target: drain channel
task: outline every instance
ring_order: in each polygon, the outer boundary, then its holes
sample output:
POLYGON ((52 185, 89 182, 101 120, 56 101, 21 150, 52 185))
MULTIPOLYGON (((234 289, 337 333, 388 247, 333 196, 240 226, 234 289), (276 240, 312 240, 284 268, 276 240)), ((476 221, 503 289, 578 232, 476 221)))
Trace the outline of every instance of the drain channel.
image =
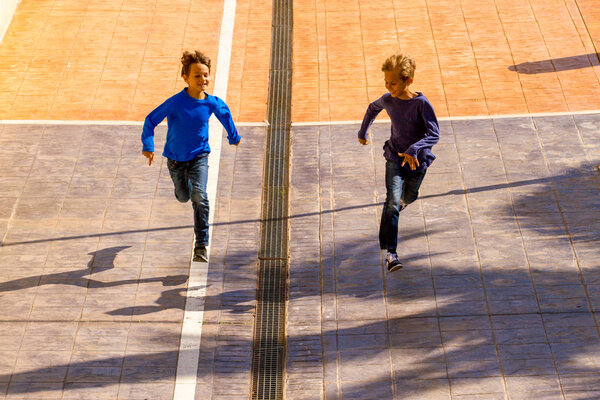
POLYGON ((292 0, 273 0, 272 38, 267 119, 269 123, 266 134, 265 165, 263 179, 261 238, 259 253, 259 277, 252 366, 252 400, 283 400, 283 388, 285 353, 285 309, 288 255, 287 235, 288 231, 289 138, 291 120, 292 14, 292 0))

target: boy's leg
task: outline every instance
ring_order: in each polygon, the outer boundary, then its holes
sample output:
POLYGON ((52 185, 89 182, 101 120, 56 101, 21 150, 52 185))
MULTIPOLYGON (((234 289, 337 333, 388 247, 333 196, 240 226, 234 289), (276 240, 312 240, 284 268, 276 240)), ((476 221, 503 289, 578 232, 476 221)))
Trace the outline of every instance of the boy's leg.
POLYGON ((426 174, 426 170, 422 171, 416 171, 408 172, 404 173, 401 198, 402 206, 403 208, 407 205, 412 203, 418 198, 419 190, 425 175, 426 174))
POLYGON ((190 193, 189 180, 187 172, 187 162, 179 162, 169 159, 168 158, 167 165, 168 169, 172 180, 174 184, 174 193, 177 200, 181 202, 187 202, 190 198, 190 193))
POLYGON ((403 179, 401 175, 401 169, 400 165, 392 161, 386 160, 386 200, 382 211, 379 235, 380 247, 382 250, 386 250, 391 253, 395 253, 397 246, 398 220, 401 207, 401 193, 403 185, 403 179))
POLYGON ((208 233, 209 227, 208 223, 209 217, 209 204, 206 190, 208 175, 208 154, 203 154, 189 162, 188 174, 191 186, 191 198, 194 211, 194 228, 196 239, 195 247, 204 247, 208 245, 209 238, 208 233))

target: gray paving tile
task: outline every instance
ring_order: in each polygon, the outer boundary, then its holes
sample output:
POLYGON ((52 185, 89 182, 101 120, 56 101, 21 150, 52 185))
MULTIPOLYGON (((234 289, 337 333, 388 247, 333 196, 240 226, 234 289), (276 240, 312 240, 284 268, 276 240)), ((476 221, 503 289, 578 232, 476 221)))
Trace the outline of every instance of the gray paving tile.
POLYGON ((51 382, 37 383, 33 382, 27 383, 20 383, 14 382, 9 385, 6 399, 23 399, 28 398, 33 399, 33 398, 54 400, 55 399, 61 399, 63 392, 63 382, 51 382))
POLYGON ((414 332, 421 332, 438 331, 438 324, 437 319, 432 317, 420 318, 413 318, 407 317, 405 318, 393 318, 388 321, 390 332, 414 332))
POLYGON ((419 379, 423 380, 434 379, 445 379, 448 375, 447 366, 445 362, 436 362, 410 363, 403 363, 400 361, 394 361, 394 377, 396 380, 411 379, 419 379))
POLYGON ((136 400, 158 400, 173 397, 174 389, 174 383, 159 383, 149 382, 139 383, 135 383, 121 383, 119 386, 118 399, 121 400, 129 399, 136 400))
MULTIPOLYGON (((498 345, 498 349, 501 360, 516 360, 539 359, 552 359, 552 351, 550 347, 545 343, 533 344, 535 343, 527 343, 529 344, 503 345, 498 345)), ((553 345, 552 349, 554 349, 553 345)))
POLYGON ((558 378, 554 373, 549 375, 525 376, 510 376, 506 377, 506 383, 509 393, 514 394, 518 397, 535 392, 548 392, 557 391, 560 393, 560 385, 558 378))
POLYGON ((389 334, 391 348, 402 348, 425 347, 437 347, 441 345, 441 340, 440 333, 435 331, 428 332, 406 332, 399 334, 389 334))
POLYGON ((502 329, 497 329, 494 331, 497 343, 501 345, 506 344, 527 344, 534 343, 543 344, 547 343, 546 333, 541 324, 539 326, 524 328, 502 329))
POLYGON ((396 396, 400 398, 419 400, 423 400, 427 399, 434 400, 446 400, 450 399, 450 392, 449 381, 446 379, 396 379, 396 396))
POLYGON ((483 361, 497 360, 496 349, 494 345, 481 345, 459 346, 445 345, 445 349, 446 357, 449 362, 483 361))
POLYGON ((477 395, 503 393, 504 391, 504 385, 501 377, 490 377, 484 378, 478 377, 476 378, 460 378, 452 379, 451 382, 452 396, 459 395, 477 395))
POLYGON ((459 288, 466 287, 482 287, 480 275, 476 274, 464 274, 466 275, 446 276, 442 276, 434 277, 434 284, 436 288, 445 289, 459 288))
POLYGON ((456 395, 452 396, 452 399, 465 400, 500 400, 505 399, 505 394, 503 393, 488 393, 486 394, 478 394, 472 395, 474 394, 464 395, 456 395))
POLYGON ((445 344, 452 346, 469 346, 494 345, 494 339, 491 330, 470 330, 468 331, 442 331, 442 338, 445 344))
POLYGON ((561 382, 565 392, 570 393, 580 391, 600 392, 600 380, 598 380, 600 374, 596 373, 588 373, 584 374, 573 375, 565 374, 561 375, 561 382))
POLYGON ((578 327, 568 326, 562 326, 558 327, 548 326, 547 329, 549 341, 552 343, 564 343, 583 342, 587 343, 600 342, 600 338, 596 327, 592 326, 582 326, 578 327))
POLYGON ((571 392, 566 392, 564 397, 568 400, 583 400, 593 398, 599 398, 600 394, 600 391, 575 391, 571 392))
POLYGON ((552 359, 538 359, 532 358, 530 359, 524 359, 516 360, 510 359, 506 360, 502 360, 503 373, 507 376, 536 376, 556 373, 556 367, 552 359))
POLYGON ((72 383, 65 383, 63 399, 76 400, 74 399, 83 400, 89 400, 101 398, 104 399, 117 399, 119 387, 117 383, 108 384, 103 382, 76 382, 72 383))
POLYGON ((388 351, 382 351, 374 352, 370 350, 354 350, 350 351, 340 351, 341 363, 340 377, 342 381, 370 381, 390 378, 390 360, 388 351))
POLYGON ((424 317, 431 316, 435 316, 436 312, 435 302, 432 298, 427 300, 413 301, 409 303, 399 304, 392 304, 388 305, 387 309, 389 318, 399 318, 415 316, 424 317))
POLYGON ((468 361, 448 361, 448 375, 451 379, 470 378, 477 378, 500 377, 502 374, 498 360, 470 360, 468 361))
POLYGON ((518 287, 522 286, 527 287, 532 285, 532 282, 528 268, 523 267, 519 268, 492 268, 486 266, 483 270, 484 281, 487 289, 490 289, 498 287, 502 288, 505 287, 517 286, 518 287))

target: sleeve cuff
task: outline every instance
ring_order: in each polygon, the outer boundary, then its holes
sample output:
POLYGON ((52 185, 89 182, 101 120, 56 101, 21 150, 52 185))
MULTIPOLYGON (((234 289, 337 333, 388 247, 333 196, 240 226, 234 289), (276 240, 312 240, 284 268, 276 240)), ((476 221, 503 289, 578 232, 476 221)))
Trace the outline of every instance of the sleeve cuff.
POLYGON ((230 138, 229 140, 229 144, 231 145, 234 145, 239 143, 241 139, 241 137, 242 136, 238 135, 234 138, 230 138))

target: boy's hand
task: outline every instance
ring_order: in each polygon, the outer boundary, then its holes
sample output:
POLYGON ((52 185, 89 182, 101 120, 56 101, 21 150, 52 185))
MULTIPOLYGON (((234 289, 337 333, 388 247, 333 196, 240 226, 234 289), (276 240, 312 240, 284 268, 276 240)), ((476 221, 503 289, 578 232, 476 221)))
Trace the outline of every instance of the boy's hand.
POLYGON ((358 138, 359 143, 363 145, 367 145, 369 144, 369 140, 366 138, 364 139, 358 138))
POLYGON ((408 161, 409 166, 411 170, 415 170, 419 165, 417 158, 411 156, 405 153, 398 153, 398 156, 405 158, 401 165, 403 167, 408 161))
POLYGON ((149 164, 147 165, 151 166, 152 163, 154 158, 154 152, 144 151, 142 151, 142 154, 149 159, 149 164))
POLYGON ((241 139, 236 143, 235 142, 234 146, 238 146, 240 144, 241 140, 241 139))

